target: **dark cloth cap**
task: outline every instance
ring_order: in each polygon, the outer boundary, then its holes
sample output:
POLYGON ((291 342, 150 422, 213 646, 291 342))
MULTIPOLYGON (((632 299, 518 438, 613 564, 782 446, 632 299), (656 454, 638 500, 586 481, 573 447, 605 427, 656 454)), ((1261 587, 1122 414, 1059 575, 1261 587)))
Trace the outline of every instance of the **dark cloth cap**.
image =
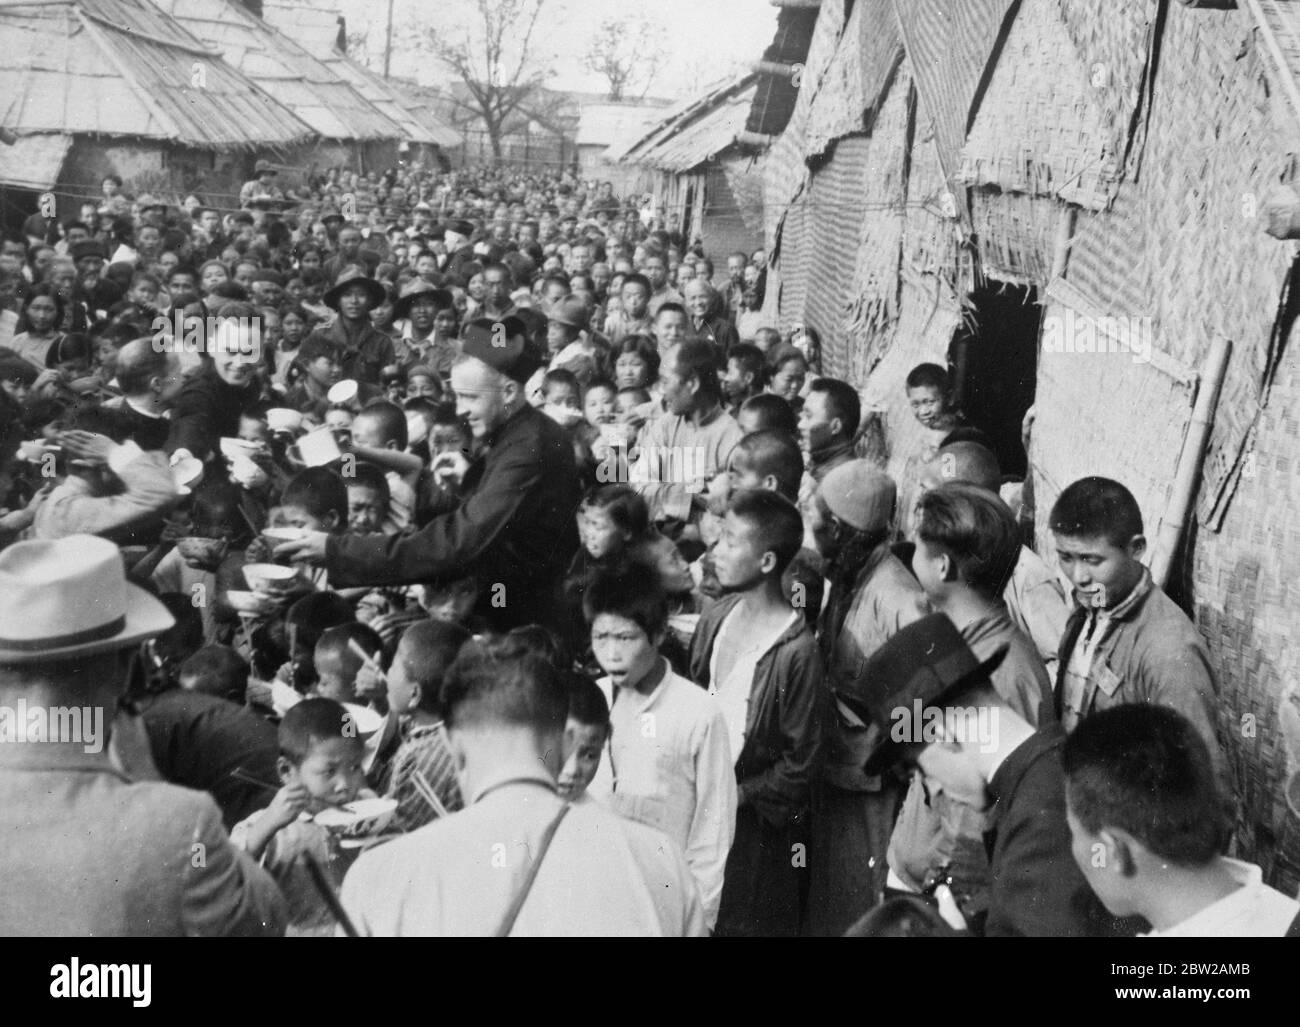
POLYGON ((487 364, 502 374, 521 384, 525 384, 543 362, 539 349, 530 339, 524 322, 512 315, 500 319, 484 318, 475 319, 465 328, 462 352, 487 364))
POLYGON ((99 240, 84 240, 75 244, 71 249, 71 255, 74 261, 78 261, 86 257, 96 256, 102 260, 107 259, 107 254, 103 245, 99 240))
POLYGON ((1006 656, 1005 646, 982 664, 968 646, 955 625, 945 614, 936 612, 899 630, 869 657, 858 675, 834 691, 844 704, 870 723, 877 741, 863 768, 866 775, 878 775, 903 752, 890 731, 900 710, 912 715, 919 699, 921 710, 940 707, 944 699, 960 689, 986 680, 1006 656))

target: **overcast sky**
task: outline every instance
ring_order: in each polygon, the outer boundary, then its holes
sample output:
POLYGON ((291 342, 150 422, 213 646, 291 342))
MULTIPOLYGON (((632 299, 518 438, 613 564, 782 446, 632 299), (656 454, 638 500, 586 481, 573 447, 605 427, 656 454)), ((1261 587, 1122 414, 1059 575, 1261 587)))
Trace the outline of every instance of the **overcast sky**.
MULTIPOLYGON (((651 86, 649 94, 678 99, 731 70, 758 60, 775 33, 776 9, 766 0, 546 0, 548 13, 543 15, 542 45, 557 54, 553 88, 600 91, 608 84, 582 67, 581 58, 597 26, 606 18, 640 13, 667 31, 670 54, 651 86)), ((404 42, 400 28, 414 17, 432 26, 455 14, 437 0, 394 0, 396 26, 391 73, 436 85, 440 76, 404 42)), ((368 66, 382 71, 382 54, 387 6, 385 0, 325 0, 346 16, 350 31, 367 30, 368 66)))

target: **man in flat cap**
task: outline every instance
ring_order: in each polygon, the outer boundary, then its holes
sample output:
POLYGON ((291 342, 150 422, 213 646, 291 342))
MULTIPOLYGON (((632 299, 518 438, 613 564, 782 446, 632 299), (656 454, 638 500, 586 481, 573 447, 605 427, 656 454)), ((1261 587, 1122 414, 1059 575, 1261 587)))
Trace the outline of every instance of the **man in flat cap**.
POLYGON ((417 533, 400 536, 373 534, 331 536, 319 532, 277 547, 274 555, 326 565, 331 582, 341 587, 457 581, 473 574, 480 584, 476 611, 496 630, 532 623, 554 624, 561 609, 552 594, 577 546, 575 515, 581 493, 572 447, 559 425, 526 402, 524 385, 542 361, 521 320, 509 316, 500 321, 479 318, 466 328, 462 354, 450 373, 458 414, 468 422, 480 455, 470 465, 458 453, 442 455, 432 465, 435 476, 458 487, 461 501, 455 509, 434 519, 417 533))

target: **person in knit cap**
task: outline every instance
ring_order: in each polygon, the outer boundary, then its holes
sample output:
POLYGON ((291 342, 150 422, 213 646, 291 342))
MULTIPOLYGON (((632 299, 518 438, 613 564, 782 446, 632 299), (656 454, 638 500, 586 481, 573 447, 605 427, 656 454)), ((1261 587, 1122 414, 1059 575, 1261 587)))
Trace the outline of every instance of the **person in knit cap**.
MULTIPOLYGON (((928 613, 924 592, 909 570, 889 549, 897 495, 894 481, 868 461, 857 458, 832 469, 821 481, 811 503, 812 535, 830 573, 831 591, 819 624, 819 639, 830 687, 840 690, 856 680, 870 655, 900 629, 928 613)), ((810 855, 809 931, 814 934, 838 936, 877 901, 884 885, 885 853, 899 799, 899 789, 892 779, 868 775, 862 770, 870 743, 869 725, 840 701, 833 702, 824 736, 824 766, 814 789, 813 838, 810 855)))

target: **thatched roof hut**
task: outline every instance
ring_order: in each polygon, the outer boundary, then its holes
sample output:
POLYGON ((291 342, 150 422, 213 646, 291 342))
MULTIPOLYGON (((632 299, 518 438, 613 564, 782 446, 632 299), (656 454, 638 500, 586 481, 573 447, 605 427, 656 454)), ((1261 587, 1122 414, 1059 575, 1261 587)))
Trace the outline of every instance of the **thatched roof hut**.
POLYGON ((1007 428, 1034 401, 1038 415, 1030 453, 1040 522, 1061 488, 1088 473, 1126 482, 1142 505, 1148 536, 1181 537, 1167 588, 1195 619, 1211 651, 1222 700, 1221 734, 1239 779, 1239 849, 1284 890, 1300 886, 1300 738, 1300 723, 1300 633, 1295 629, 1300 575, 1300 456, 1294 411, 1300 406, 1300 346, 1295 345, 1297 246, 1263 231, 1290 217, 1264 217, 1275 184, 1294 181, 1300 122, 1300 13, 1294 4, 1248 0, 1231 11, 1119 0, 908 0, 821 0, 790 121, 765 158, 770 317, 784 328, 809 324, 823 334, 827 371, 857 384, 884 435, 884 460, 896 471, 915 431, 901 384, 909 368, 924 360, 955 358, 971 397, 1004 389, 1007 428), (1203 458, 1188 446, 1197 396, 1211 394, 1206 372, 1225 338, 1232 347, 1203 458), (1182 526, 1174 486, 1189 455, 1198 469, 1190 523, 1182 526))
POLYGON ((422 106, 403 94, 400 87, 363 67, 338 48, 339 17, 336 11, 295 5, 265 4, 265 17, 284 34, 290 35, 336 76, 346 83, 369 104, 398 126, 400 141, 419 146, 454 148, 462 142, 460 135, 422 106))
POLYGON ((324 139, 355 143, 399 137, 402 129, 297 41, 254 15, 235 0, 153 0, 163 10, 222 53, 225 60, 242 71, 310 125, 324 139))
POLYGON ((44 190, 71 176, 76 185, 97 192, 96 174, 115 167, 103 158, 104 147, 128 145, 141 172, 164 173, 168 165, 179 172, 206 164, 208 185, 239 176, 246 154, 292 145, 312 137, 312 128, 185 28, 146 0, 40 0, 28 3, 5 0, 0 5, 0 91, 7 99, 2 124, 20 140, 0 158, 0 180, 12 185, 44 190), (203 154, 223 154, 232 175, 224 177, 203 154))
POLYGON ((752 71, 717 82, 698 95, 669 108, 643 129, 609 146, 602 159, 612 164, 640 167, 646 175, 640 184, 652 192, 655 208, 689 240, 708 238, 714 251, 752 250, 762 238, 762 198, 752 171, 759 149, 742 140, 757 86, 758 75, 752 71))

